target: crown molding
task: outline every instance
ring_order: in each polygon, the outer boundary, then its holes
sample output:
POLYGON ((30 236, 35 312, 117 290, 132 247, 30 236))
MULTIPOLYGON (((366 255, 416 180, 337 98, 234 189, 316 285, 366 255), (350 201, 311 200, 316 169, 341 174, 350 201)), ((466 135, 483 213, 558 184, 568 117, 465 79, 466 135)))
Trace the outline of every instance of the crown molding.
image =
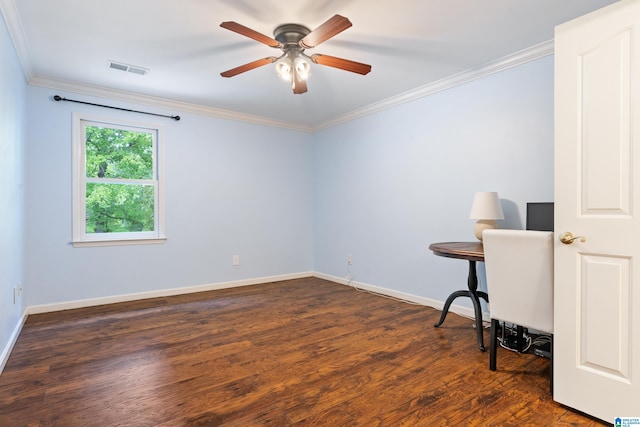
POLYGON ((308 133, 312 133, 367 116, 465 83, 553 54, 553 40, 547 41, 472 69, 467 70, 434 82, 352 111, 316 126, 308 126, 211 107, 98 86, 38 76, 34 75, 29 59, 29 48, 16 5, 15 0, 0 0, 0 11, 6 24, 27 81, 30 85, 39 86, 81 94, 105 98, 171 110, 176 109, 180 111, 218 118, 245 122, 260 125, 283 128, 308 133))
POLYGON ((347 113, 316 126, 308 126, 211 107, 103 87, 34 75, 29 59, 29 49, 15 2, 15 0, 0 0, 0 11, 5 21, 27 81, 31 85, 105 98, 171 110, 175 109, 180 111, 229 120, 234 120, 254 124, 288 129, 308 133, 312 133, 354 120, 461 85, 498 72, 553 54, 553 40, 547 41, 472 69, 467 70, 347 113))
POLYGON ((515 67, 553 54, 554 50, 554 40, 550 40, 487 63, 481 66, 458 73, 440 80, 394 96, 343 115, 316 127, 311 130, 315 132, 341 124, 412 101, 428 96, 441 91, 479 79, 483 77, 515 67))
POLYGON ((11 39, 22 67, 26 79, 28 82, 33 75, 33 73, 29 59, 30 58, 28 45, 26 37, 24 33, 23 26, 18 13, 17 7, 14 0, 0 0, 0 12, 5 22, 11 39))
POLYGON ((263 117, 189 103, 96 86, 49 78, 34 77, 29 80, 29 84, 81 94, 94 96, 171 110, 175 110, 224 119, 240 121, 255 124, 283 128, 308 133, 312 133, 354 120, 455 87, 523 64, 553 54, 553 40, 550 40, 472 69, 470 69, 418 88, 353 111, 317 126, 312 127, 270 119, 263 117))
POLYGON ((15 0, 0 0, 0 12, 6 24, 11 39, 21 64, 26 81, 31 85, 66 91, 81 94, 100 97, 149 106, 171 109, 177 109, 181 111, 218 118, 240 121, 255 124, 294 130, 308 133, 312 131, 312 127, 270 119, 264 117, 246 114, 189 103, 172 100, 98 86, 79 83, 34 75, 30 60, 29 48, 15 0))
POLYGON ((255 124, 289 129, 308 133, 312 131, 311 127, 266 118, 264 117, 240 113, 222 109, 146 95, 98 86, 44 77, 34 77, 28 81, 30 85, 56 89, 91 96, 95 96, 109 99, 171 110, 175 110, 223 119, 234 120, 255 124))

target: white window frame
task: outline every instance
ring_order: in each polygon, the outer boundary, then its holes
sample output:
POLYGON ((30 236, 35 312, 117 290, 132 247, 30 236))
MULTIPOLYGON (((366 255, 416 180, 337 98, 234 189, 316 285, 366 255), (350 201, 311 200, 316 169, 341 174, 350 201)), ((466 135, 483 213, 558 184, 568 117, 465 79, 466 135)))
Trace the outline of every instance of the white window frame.
MULTIPOLYGON (((79 113, 73 113, 72 117, 73 129, 72 135, 73 165, 72 179, 73 185, 73 219, 72 242, 73 247, 122 245, 163 243, 166 241, 165 226, 164 157, 164 126, 160 124, 135 122, 79 113), (154 186, 154 231, 144 232, 86 233, 86 185, 87 181, 85 167, 86 160, 85 151, 85 128, 92 125, 137 131, 148 131, 154 134, 153 143, 153 178, 144 183, 154 186)), ((132 181, 115 179, 109 181, 126 183, 132 181)))

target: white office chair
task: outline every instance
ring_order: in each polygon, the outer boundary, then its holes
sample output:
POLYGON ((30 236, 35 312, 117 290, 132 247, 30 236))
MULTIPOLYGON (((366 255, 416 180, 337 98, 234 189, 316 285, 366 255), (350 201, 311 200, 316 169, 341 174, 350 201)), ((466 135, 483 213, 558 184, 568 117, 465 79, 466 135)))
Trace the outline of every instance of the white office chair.
MULTIPOLYGON (((553 233, 545 231, 490 229, 483 232, 483 244, 491 323, 490 336, 490 369, 495 372, 498 337, 499 320, 551 334, 554 330, 553 313, 553 233)), ((553 392, 553 366, 552 364, 550 385, 553 392)), ((553 363, 553 342, 551 338, 551 363, 553 363)))

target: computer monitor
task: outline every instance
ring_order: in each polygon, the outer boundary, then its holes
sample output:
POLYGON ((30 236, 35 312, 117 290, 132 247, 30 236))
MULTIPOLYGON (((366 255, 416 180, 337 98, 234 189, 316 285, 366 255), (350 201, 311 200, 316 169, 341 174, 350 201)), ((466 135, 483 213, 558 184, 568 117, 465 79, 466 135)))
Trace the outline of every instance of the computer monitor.
POLYGON ((554 202, 527 202, 526 225, 526 230, 550 231, 554 231, 554 202))

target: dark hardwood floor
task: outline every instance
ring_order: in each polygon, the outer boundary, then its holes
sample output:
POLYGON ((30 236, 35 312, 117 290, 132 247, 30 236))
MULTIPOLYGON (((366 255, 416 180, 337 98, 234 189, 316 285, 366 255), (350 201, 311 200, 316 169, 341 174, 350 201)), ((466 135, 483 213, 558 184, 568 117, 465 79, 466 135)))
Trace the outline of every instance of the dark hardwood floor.
POLYGON ((311 278, 29 316, 0 380, 0 426, 277 426, 300 425, 329 426, 593 426, 602 424, 554 403, 549 392, 549 361, 532 355, 522 355, 498 349, 498 371, 489 371, 488 354, 478 351, 473 321, 451 313, 441 328, 433 328, 441 312, 431 308, 399 302, 315 278, 311 278))

